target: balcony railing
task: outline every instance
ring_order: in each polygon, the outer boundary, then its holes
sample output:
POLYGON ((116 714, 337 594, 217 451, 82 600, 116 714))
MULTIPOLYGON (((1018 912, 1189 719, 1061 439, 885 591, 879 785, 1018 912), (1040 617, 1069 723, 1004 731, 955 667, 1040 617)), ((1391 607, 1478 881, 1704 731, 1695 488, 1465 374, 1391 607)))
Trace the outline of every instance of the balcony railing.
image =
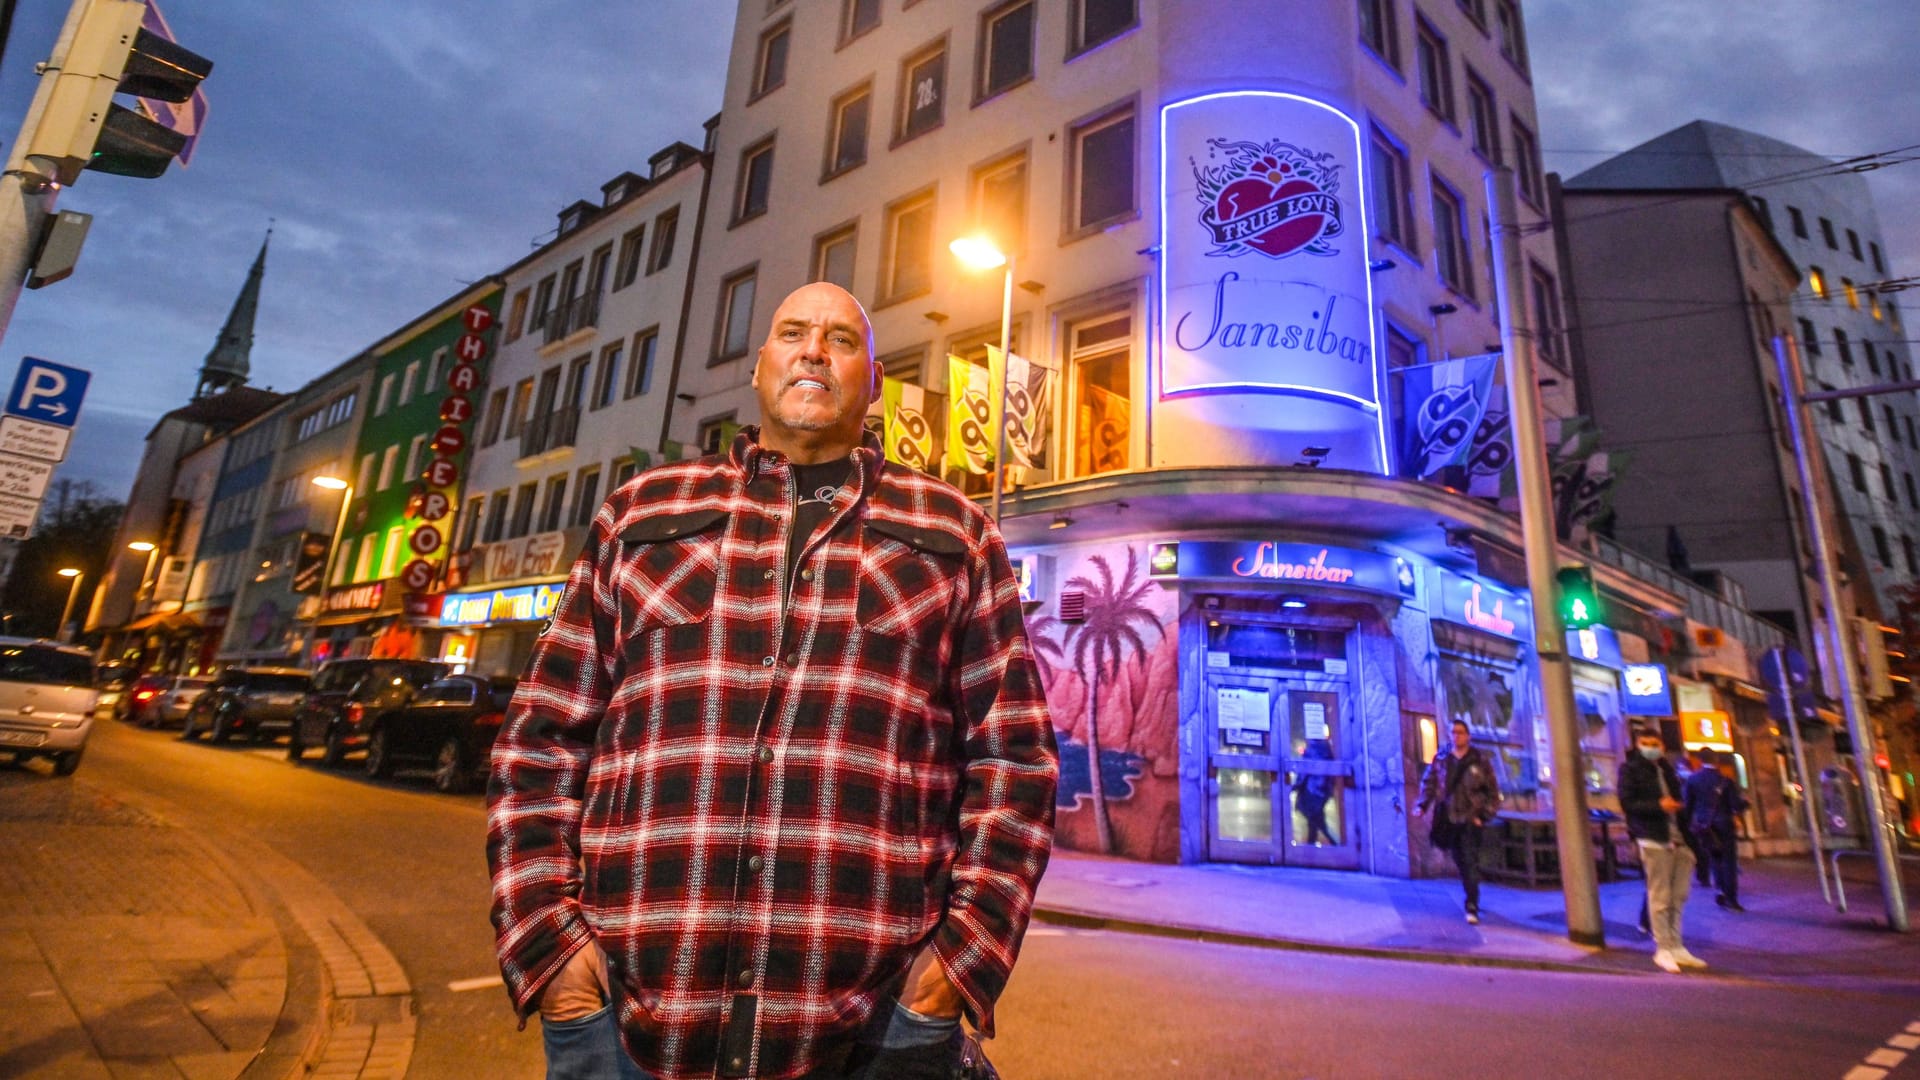
POLYGON ((520 436, 520 458, 527 458, 552 450, 576 445, 581 410, 576 407, 569 407, 531 418, 520 436))
POLYGON ((543 344, 552 344, 576 333, 597 326, 600 305, 600 296, 598 291, 564 299, 547 317, 543 327, 543 344))
POLYGON ((1743 643, 1751 656, 1757 657, 1766 650, 1786 643, 1787 633, 1774 624, 1730 602, 1716 593, 1654 561, 1604 538, 1592 537, 1593 551, 1599 560, 1681 597, 1685 602, 1687 616, 1700 623, 1721 629, 1743 643))

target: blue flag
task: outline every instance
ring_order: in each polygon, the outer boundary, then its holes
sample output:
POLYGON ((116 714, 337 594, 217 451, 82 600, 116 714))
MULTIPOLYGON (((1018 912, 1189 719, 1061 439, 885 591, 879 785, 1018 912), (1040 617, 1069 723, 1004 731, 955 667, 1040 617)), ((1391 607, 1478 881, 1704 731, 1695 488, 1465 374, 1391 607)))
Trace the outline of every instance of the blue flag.
POLYGON ((1399 445, 1400 475, 1415 479, 1429 479, 1445 467, 1468 465, 1473 452, 1475 436, 1488 412, 1499 354, 1488 354, 1450 359, 1399 370, 1403 406, 1399 445))

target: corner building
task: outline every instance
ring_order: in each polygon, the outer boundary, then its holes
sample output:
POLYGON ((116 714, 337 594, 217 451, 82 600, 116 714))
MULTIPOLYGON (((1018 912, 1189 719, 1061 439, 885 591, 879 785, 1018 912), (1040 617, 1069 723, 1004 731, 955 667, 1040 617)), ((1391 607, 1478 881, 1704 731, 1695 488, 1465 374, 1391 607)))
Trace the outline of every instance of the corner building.
MULTIPOLYGON (((1412 876, 1445 867, 1409 816, 1422 765, 1459 717, 1496 759, 1519 829, 1548 823, 1553 794, 1514 517, 1462 491, 1400 478, 1398 369, 1498 350, 1485 174, 1496 161, 1517 168, 1523 226, 1544 221, 1545 198, 1520 9, 1508 0, 1360 0, 1277 15, 1271 5, 1233 0, 787 3, 745 0, 739 10, 679 384, 694 400, 670 418, 669 437, 710 446, 728 425, 756 421, 753 355, 779 297, 811 279, 846 285, 872 312, 881 365, 928 421, 933 469, 949 438, 950 356, 977 365, 1000 336, 1002 272, 970 273, 947 252, 952 238, 983 232, 1012 256, 1011 349, 1046 375, 1002 526, 1029 590, 1028 616, 1062 747, 1059 842, 1140 859, 1298 864, 1412 876)), ((1660 627, 1685 620, 1691 599, 1594 556, 1565 552, 1567 561, 1592 560, 1619 624, 1577 635, 1588 797, 1607 807, 1630 715, 1670 715, 1660 627), (1619 674, 1628 663, 1662 667, 1658 698, 1626 699, 1619 674)), ((1528 305, 1540 330, 1543 392, 1550 417, 1573 415, 1552 236, 1532 228, 1524 239, 1528 305)), ((948 477, 983 498, 989 479, 949 468, 948 477)))

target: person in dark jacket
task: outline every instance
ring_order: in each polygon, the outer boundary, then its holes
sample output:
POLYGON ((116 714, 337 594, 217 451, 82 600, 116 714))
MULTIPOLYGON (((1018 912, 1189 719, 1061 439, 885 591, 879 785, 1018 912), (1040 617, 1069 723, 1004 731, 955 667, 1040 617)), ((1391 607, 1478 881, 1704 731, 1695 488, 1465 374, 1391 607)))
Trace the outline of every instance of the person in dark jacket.
POLYGON ((1722 907, 1742 912, 1746 909, 1739 903, 1736 819, 1748 806, 1737 782, 1723 772, 1718 755, 1709 747, 1699 751, 1701 767, 1686 780, 1683 797, 1685 821, 1695 842, 1695 850, 1703 854, 1711 870, 1712 882, 1718 890, 1716 900, 1722 907))
POLYGON ((1465 722, 1454 719, 1451 729, 1452 746, 1439 751, 1425 772, 1414 817, 1422 817, 1437 803, 1432 832, 1434 846, 1448 850, 1456 865, 1464 887, 1467 923, 1477 925, 1479 921, 1480 877, 1479 859, 1484 829, 1498 811, 1502 797, 1493 768, 1481 750, 1470 745, 1470 730, 1465 722))
POLYGON ((1635 752, 1620 765, 1617 789, 1628 832, 1639 848, 1646 883, 1649 924, 1656 943, 1654 963, 1663 970, 1677 975, 1683 968, 1705 968, 1707 964, 1685 948, 1681 933, 1681 915, 1693 881, 1694 856, 1686 844, 1678 816, 1684 809, 1682 783, 1672 762, 1666 756, 1662 737, 1657 729, 1641 728, 1635 732, 1635 752))

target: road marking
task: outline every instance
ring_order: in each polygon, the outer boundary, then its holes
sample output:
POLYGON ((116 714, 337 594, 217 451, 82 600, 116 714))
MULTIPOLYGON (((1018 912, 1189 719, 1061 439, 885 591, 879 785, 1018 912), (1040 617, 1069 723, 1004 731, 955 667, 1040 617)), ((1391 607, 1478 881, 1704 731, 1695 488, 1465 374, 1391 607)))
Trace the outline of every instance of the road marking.
POLYGON ((1888 1070, 1863 1065, 1854 1067, 1841 1080, 1882 1080, 1887 1074, 1888 1070))
POLYGON ((1064 936, 1069 932, 1063 928, 1035 926, 1030 925, 1026 932, 1026 936, 1031 937, 1058 936, 1064 936))
POLYGON ((1920 1035, 1908 1034, 1894 1036, 1887 1041, 1888 1045, 1902 1050, 1911 1051, 1920 1048, 1920 1035))
POLYGON ((504 980, 500 975, 457 980, 447 983, 447 989, 453 992, 475 991, 504 985, 504 980))
POLYGON ((1866 1064, 1889 1069, 1895 1068, 1904 1062, 1908 1056, 1906 1052, 1885 1048, 1880 1048, 1869 1054, 1864 1060, 1866 1064))

